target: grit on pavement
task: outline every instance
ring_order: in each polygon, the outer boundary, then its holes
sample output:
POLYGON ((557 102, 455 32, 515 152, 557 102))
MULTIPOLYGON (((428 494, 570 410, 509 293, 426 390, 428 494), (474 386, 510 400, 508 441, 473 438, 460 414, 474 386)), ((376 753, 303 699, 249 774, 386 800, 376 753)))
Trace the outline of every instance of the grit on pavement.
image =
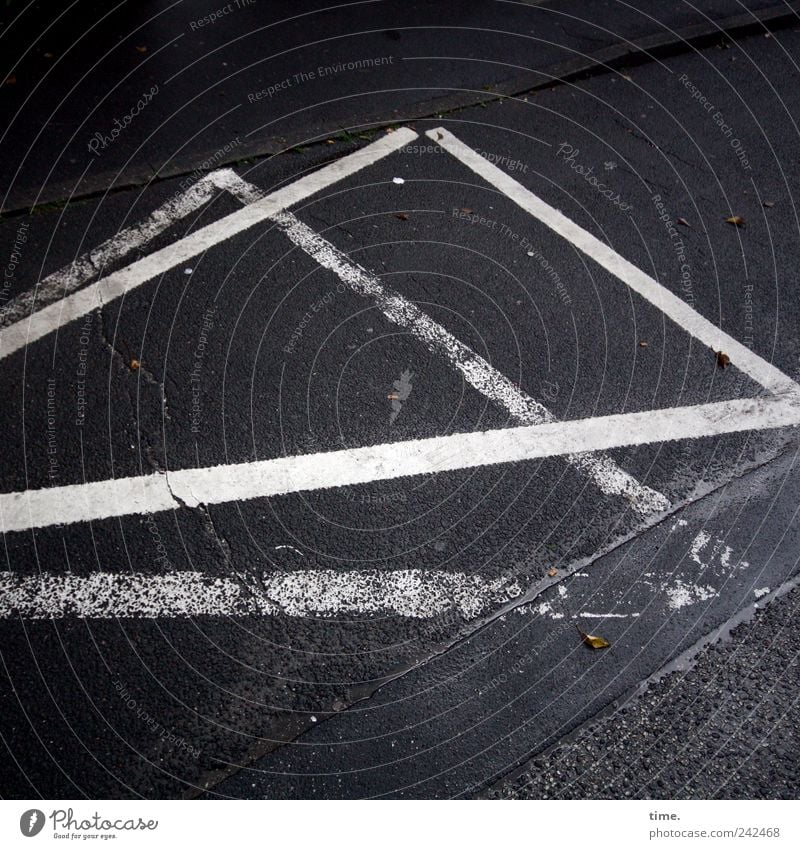
POLYGON ((670 798, 797 799, 800 787, 796 765, 800 756, 797 680, 798 652, 795 639, 800 593, 796 590, 755 613, 755 621, 735 627, 729 638, 701 651, 688 671, 671 673, 652 685, 629 705, 592 724, 533 762, 511 780, 505 781, 488 795, 494 798, 670 798), (767 692, 762 688, 765 681, 771 682, 767 692))

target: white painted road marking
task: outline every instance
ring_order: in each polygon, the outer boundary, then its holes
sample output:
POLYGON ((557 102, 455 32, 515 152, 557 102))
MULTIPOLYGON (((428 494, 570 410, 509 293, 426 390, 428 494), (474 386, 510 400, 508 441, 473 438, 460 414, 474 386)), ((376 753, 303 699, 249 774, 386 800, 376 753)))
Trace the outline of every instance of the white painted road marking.
POLYGON ((800 401, 795 396, 789 399, 768 397, 616 415, 429 438, 243 463, 191 469, 67 486, 0 494, 0 519, 4 532, 112 517, 289 494, 385 480, 666 441, 721 435, 745 430, 777 428, 800 425, 800 401))
POLYGON ((0 311, 0 327, 8 326, 28 316, 34 307, 40 309, 63 298, 103 272, 107 265, 145 246, 160 234, 179 221, 195 212, 212 199, 219 190, 227 190, 246 203, 253 203, 254 197, 242 197, 239 185, 232 180, 236 175, 228 169, 221 169, 203 177, 185 191, 168 201, 149 215, 143 222, 120 231, 114 236, 80 256, 67 266, 47 276, 35 287, 18 295, 9 301, 0 311))
POLYGON ((623 257, 612 248, 579 226, 466 145, 444 128, 427 131, 428 136, 468 167, 553 231, 564 238, 660 310, 680 327, 715 351, 724 350, 729 356, 733 365, 774 394, 800 393, 800 386, 775 367, 702 316, 684 301, 623 257))
POLYGON ((162 617, 280 615, 311 618, 374 615, 430 618, 452 611, 468 620, 521 595, 522 589, 515 579, 506 578, 487 579, 473 574, 426 569, 392 570, 312 570, 266 573, 257 577, 259 582, 248 585, 231 577, 215 577, 192 571, 180 571, 163 574, 94 572, 87 576, 47 573, 33 577, 10 572, 0 572, 0 618, 44 619, 70 617, 87 618, 145 618, 162 617))
POLYGON ((230 214, 98 281, 63 298, 0 330, 0 360, 72 321, 76 320, 167 271, 203 253, 211 247, 267 219, 272 215, 353 174, 398 149, 418 136, 413 131, 402 128, 362 148, 230 214))
MULTIPOLYGON (((523 424, 538 424, 557 421, 554 415, 544 406, 523 392, 485 360, 453 336, 448 331, 400 294, 384 286, 376 276, 353 261, 289 212, 282 212, 272 217, 293 243, 325 268, 330 270, 355 293, 371 300, 391 322, 411 333, 433 353, 443 357, 471 386, 523 424)), ((569 463, 589 476, 604 494, 624 496, 638 512, 644 515, 667 510, 671 504, 662 494, 640 483, 608 457, 589 454, 570 453, 565 457, 569 463)))
MULTIPOLYGON (((774 397, 731 401, 557 423, 542 405, 522 393, 495 370, 401 296, 384 289, 374 276, 354 263, 284 210, 290 205, 400 147, 417 134, 409 130, 397 132, 262 199, 229 216, 34 315, 40 336, 49 331, 44 315, 71 302, 67 314, 83 308, 77 300, 92 292, 115 296, 261 220, 274 219, 296 243, 347 282, 353 290, 374 299, 390 319, 412 330, 430 349, 445 355, 467 380, 529 426, 246 463, 175 471, 152 475, 0 495, 0 518, 4 532, 117 516, 299 492, 553 456, 566 456, 600 482, 609 480, 635 502, 639 484, 606 459, 586 454, 618 447, 760 429, 795 426, 800 422, 800 388, 781 372, 733 340, 642 272, 443 130, 432 131, 448 150, 657 306, 667 305, 665 312, 707 343, 746 353, 735 365, 778 394, 774 397)), ((247 199, 259 192, 234 176, 228 188, 247 199)), ((641 488, 652 509, 665 509, 669 505, 663 495, 641 488)), ((9 334, 25 322, 0 331, 0 343, 25 344, 9 334)), ((57 327, 65 321, 60 312, 51 316, 57 327)))

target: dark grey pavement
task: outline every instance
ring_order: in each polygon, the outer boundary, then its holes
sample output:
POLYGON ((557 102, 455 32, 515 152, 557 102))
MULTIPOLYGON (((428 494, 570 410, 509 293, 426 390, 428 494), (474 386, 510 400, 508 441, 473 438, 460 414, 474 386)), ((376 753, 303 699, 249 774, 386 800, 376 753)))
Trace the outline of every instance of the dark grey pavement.
MULTIPOLYGON (((747 775, 742 796, 787 796, 796 749, 781 718, 796 712, 797 665, 785 627, 797 593, 771 600, 797 577, 798 431, 784 428, 612 449, 618 467, 670 500, 667 512, 644 516, 557 457, 208 505, 4 533, 5 571, 19 576, 199 572, 256 593, 263 573, 441 571, 520 587, 520 595, 467 614, 455 605, 440 615, 233 616, 1 619, 0 785, 2 796, 442 797, 518 793, 533 795, 729 795, 733 773, 747 775), (726 734, 739 696, 748 710, 759 692, 768 718, 763 741, 749 724, 717 775, 713 734, 726 734), (690 674, 663 678, 620 715, 613 708, 694 645, 701 658, 690 674), (717 650, 697 646, 757 603, 767 611, 717 650), (655 738, 638 734, 670 692, 677 693, 658 734, 661 760, 641 761, 655 738), (704 741, 692 758, 674 749, 682 716, 704 741), (608 638, 611 648, 595 652, 582 644, 576 626, 608 638), (605 780, 621 760, 633 764, 627 785, 605 780), (585 774, 581 758, 604 752, 596 773, 585 774)), ((278 25, 267 50, 246 16, 298 16, 298 6, 250 4, 188 34, 186 5, 174 6, 129 38, 127 93, 154 81, 164 88, 96 160, 87 159, 86 138, 114 121, 107 102, 87 121, 61 98, 94 60, 72 66, 15 131, 16 156, 5 158, 8 215, 0 223, 13 274, 4 276, 3 303, 187 190, 196 177, 148 178, 188 170, 238 137, 251 159, 224 154, 205 170, 233 160, 238 176, 268 193, 389 134, 381 122, 410 124, 420 139, 294 207, 296 217, 426 313, 561 420, 760 396, 764 391, 733 362, 723 370, 707 347, 425 137, 424 131, 443 126, 796 381, 800 372, 796 262, 800 232, 795 204, 800 32, 769 4, 593 4, 580 7, 564 4, 359 4, 358 17, 331 9, 278 25), (669 41, 670 27, 698 27, 706 21, 706 41, 611 70, 478 106, 451 100, 550 66, 641 36, 669 41), (281 90, 246 107, 247 93, 313 68, 391 53, 397 61, 281 90), (707 21, 745 15, 747 7, 771 10, 780 27, 723 39, 707 21), (12 198, 56 198, 64 185, 80 196, 61 208, 22 213, 12 198), (99 197, 92 174, 119 174, 120 185, 142 185, 99 197)), ((3 493, 511 427, 518 422, 402 328, 263 221, 0 360, 3 493)), ((242 208, 241 200, 223 191, 128 255, 107 261, 96 273, 106 275, 242 208)), ((75 89, 84 104, 97 104, 125 70, 97 70, 75 89)), ((22 99, 33 91, 23 62, 5 96, 22 99)), ((132 100, 116 92, 122 115, 132 100)))
POLYGON ((0 91, 6 121, 0 140, 1 207, 6 210, 63 200, 262 155, 383 124, 438 114, 501 94, 513 94, 635 53, 639 44, 649 51, 690 49, 682 40, 717 33, 721 27, 756 27, 760 16, 785 22, 794 6, 770 0, 701 0, 691 4, 640 0, 636 3, 513 2, 506 0, 459 0, 443 3, 410 0, 366 0, 345 4, 251 0, 103 4, 84 0, 54 12, 14 2, 5 6, 0 27, 5 82, 0 91))

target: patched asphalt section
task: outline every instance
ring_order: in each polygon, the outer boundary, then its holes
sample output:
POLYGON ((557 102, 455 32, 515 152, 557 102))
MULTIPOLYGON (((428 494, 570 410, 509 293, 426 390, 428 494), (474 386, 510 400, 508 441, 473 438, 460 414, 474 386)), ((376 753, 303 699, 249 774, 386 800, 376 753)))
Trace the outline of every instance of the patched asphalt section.
MULTIPOLYGON (((472 795, 537 752, 543 752, 588 720, 631 695, 640 682, 725 623, 741 609, 750 609, 797 575, 798 501, 800 486, 796 447, 774 462, 743 477, 598 560, 573 566, 572 575, 558 577, 530 603, 519 603, 444 654, 387 684, 372 696, 214 787, 214 793, 231 797, 292 798, 452 798, 472 795), (609 640, 610 648, 594 650, 584 645, 577 629, 609 640)), ((764 723, 795 707, 797 675, 796 650, 791 647, 791 626, 769 638, 760 636, 729 672, 720 677, 720 667, 698 665, 663 724, 650 712, 651 735, 663 733, 663 758, 669 758, 682 717, 685 729, 701 728, 720 703, 752 707, 753 693, 774 693, 766 697, 764 723)), ((785 731, 768 743, 776 770, 751 770, 761 784, 751 795, 766 796, 779 792, 771 784, 794 769, 785 731)), ((622 788, 623 772, 610 788, 587 777, 575 785, 575 797, 611 797, 622 788)), ((606 741, 592 738, 610 774, 627 756, 627 741, 615 755, 613 730, 606 741)), ((712 770, 686 790, 686 796, 725 795, 712 770)), ((558 794, 546 765, 557 763, 557 755, 548 755, 535 786, 543 795, 558 794)), ((662 774, 661 796, 668 797, 680 772, 662 774)), ((631 743, 634 757, 646 747, 642 741, 631 743)), ((781 612, 770 616, 762 631, 780 620, 781 612)), ((636 783, 629 779, 625 795, 636 792, 636 783)), ((736 651, 739 639, 721 655, 736 651)), ((759 711, 753 717, 753 733, 759 721, 759 711)))
POLYGON ((674 672, 648 688, 647 692, 620 710, 591 723, 532 762, 513 779, 496 786, 487 796, 494 799, 572 798, 729 799, 797 799, 800 781, 796 767, 800 753, 800 741, 796 732, 800 716, 798 693, 800 662, 795 636, 800 616, 800 590, 796 589, 756 612, 753 621, 736 627, 727 639, 699 653, 690 671, 674 672))

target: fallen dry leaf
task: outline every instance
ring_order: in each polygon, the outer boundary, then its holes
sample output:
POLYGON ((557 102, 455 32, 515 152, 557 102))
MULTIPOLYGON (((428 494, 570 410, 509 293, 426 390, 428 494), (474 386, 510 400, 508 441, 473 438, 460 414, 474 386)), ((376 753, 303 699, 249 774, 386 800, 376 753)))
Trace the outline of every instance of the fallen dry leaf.
POLYGON ((335 144, 335 140, 333 139, 327 139, 325 143, 331 145, 335 144))
POLYGON ((396 215, 394 216, 400 220, 405 221, 409 218, 408 214, 402 212, 394 214, 396 215))
POLYGON ((391 393, 386 397, 390 400, 399 400, 399 397, 397 393, 391 393))
POLYGON ((688 228, 691 226, 687 220, 683 218, 677 218, 677 223, 684 226, 688 228))
POLYGON ((17 80, 16 76, 12 74, 7 77, 4 82, 5 85, 12 85, 16 84, 17 80))
POLYGON ((139 370, 140 364, 139 360, 135 359, 131 359, 130 364, 130 369, 133 371, 139 370))
POLYGON ((554 577, 558 574, 558 570, 554 567, 550 567, 547 572, 548 576, 553 577, 554 577))
POLYGON ((436 136, 438 141, 443 139, 443 135, 441 132, 437 132, 436 136))
POLYGON ((728 355, 722 351, 717 351, 716 354, 717 365, 724 370, 730 363, 730 359, 728 355))
POLYGON ((773 208, 775 204, 773 203, 775 202, 768 201, 764 201, 761 205, 765 208, 773 208))
POLYGON ((612 644, 602 637, 589 634, 583 631, 576 625, 577 630, 581 636, 583 642, 592 649, 601 649, 609 647, 612 644))
POLYGON ((462 208, 462 210, 461 211, 466 214, 471 214, 473 213, 473 209, 471 208, 462 208))
POLYGON ((136 46, 135 49, 140 53, 144 53, 148 51, 148 48, 145 46, 136 46))
POLYGON ((647 347, 649 346, 649 342, 645 341, 646 340, 643 340, 639 341, 639 347, 647 347))
POLYGON ((745 226, 745 221, 742 217, 737 215, 733 215, 724 219, 726 223, 733 225, 739 228, 745 226))

